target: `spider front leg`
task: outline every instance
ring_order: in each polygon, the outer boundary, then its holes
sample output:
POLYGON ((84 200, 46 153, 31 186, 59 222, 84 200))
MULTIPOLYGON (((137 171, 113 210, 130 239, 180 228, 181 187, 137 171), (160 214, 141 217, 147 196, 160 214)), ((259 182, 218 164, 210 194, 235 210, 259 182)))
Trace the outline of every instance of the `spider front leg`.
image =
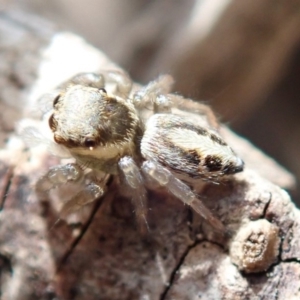
POLYGON ((43 193, 48 192, 52 189, 68 182, 78 182, 82 179, 83 175, 83 172, 81 168, 76 164, 69 163, 71 164, 61 165, 55 166, 50 168, 49 171, 38 180, 35 186, 36 193, 41 196, 42 196, 43 193))
POLYGON ((124 176, 126 183, 127 187, 129 188, 135 210, 135 213, 138 225, 142 233, 149 231, 149 229, 146 217, 147 215, 147 204, 146 202, 147 198, 143 178, 140 172, 138 167, 132 158, 128 156, 124 156, 126 157, 121 158, 118 164, 121 172, 124 176))
POLYGON ((145 176, 149 176, 153 179, 157 181, 161 186, 165 186, 173 195, 179 199, 185 204, 189 205, 200 215, 211 224, 214 228, 223 233, 225 232, 224 226, 210 211, 202 202, 195 194, 190 187, 174 176, 170 171, 159 164, 155 162, 151 161, 145 161, 142 166, 142 170, 145 176))
MULTIPOLYGON (((67 183, 72 182, 76 182, 80 183, 83 179, 84 173, 80 166, 76 164, 69 164, 65 165, 61 165, 53 167, 43 176, 37 181, 35 188, 37 195, 42 201, 46 193, 48 193, 52 189, 60 186, 67 183)), ((104 194, 104 186, 107 180, 107 178, 103 180, 91 180, 86 184, 84 185, 82 190, 81 190, 67 201, 63 206, 60 213, 61 218, 65 218, 71 213, 77 211, 87 204, 92 202, 104 194)))
POLYGON ((86 86, 97 88, 107 88, 107 85, 114 85, 114 94, 122 97, 127 98, 132 88, 132 81, 129 76, 125 71, 117 70, 100 70, 100 74, 92 73, 82 73, 77 75, 71 79, 71 83, 76 84, 80 84, 86 86))
POLYGON ((114 85, 114 93, 122 97, 127 98, 132 88, 132 81, 127 73, 123 71, 119 70, 100 70, 100 73, 89 73, 91 72, 84 73, 80 73, 76 75, 69 80, 59 86, 60 90, 66 89, 70 84, 96 88, 100 89, 101 88, 107 88, 107 85, 114 85))

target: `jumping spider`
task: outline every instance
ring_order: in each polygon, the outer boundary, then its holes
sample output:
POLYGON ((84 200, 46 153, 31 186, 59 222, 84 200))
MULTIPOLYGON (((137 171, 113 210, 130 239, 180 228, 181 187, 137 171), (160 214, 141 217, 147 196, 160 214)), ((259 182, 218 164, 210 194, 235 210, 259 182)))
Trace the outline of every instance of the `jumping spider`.
POLYGON ((204 205, 188 184, 195 179, 217 182, 224 176, 243 171, 243 162, 218 134, 218 124, 210 109, 206 106, 170 93, 172 78, 167 75, 161 76, 141 89, 133 89, 131 79, 121 71, 102 71, 102 74, 86 73, 78 74, 58 88, 57 93, 53 100, 53 106, 49 120, 54 142, 68 151, 70 157, 75 158, 75 163, 53 167, 36 184, 37 193, 48 191, 67 182, 76 182, 88 176, 89 180, 80 192, 72 197, 61 210, 63 214, 78 209, 103 195, 107 174, 119 175, 130 191, 138 223, 145 227, 147 211, 145 182, 151 181, 165 187, 184 203, 189 205, 200 215, 217 229, 223 231, 223 225, 204 205), (190 106, 189 110, 193 113, 194 118, 180 114, 183 99, 190 106), (198 113, 206 115, 210 126, 202 125, 198 113), (109 93, 109 87, 114 91, 109 93))

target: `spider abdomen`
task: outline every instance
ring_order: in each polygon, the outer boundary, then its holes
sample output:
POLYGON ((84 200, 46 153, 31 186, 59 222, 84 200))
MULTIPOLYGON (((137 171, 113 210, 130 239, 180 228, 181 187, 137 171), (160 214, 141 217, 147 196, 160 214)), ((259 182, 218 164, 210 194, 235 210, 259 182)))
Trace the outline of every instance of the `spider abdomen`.
POLYGON ((141 144, 141 151, 144 158, 155 161, 175 172, 185 174, 193 178, 200 178, 214 181, 224 175, 234 174, 243 170, 243 162, 216 132, 193 123, 187 117, 168 114, 157 114, 152 116, 146 124, 146 129, 141 144))

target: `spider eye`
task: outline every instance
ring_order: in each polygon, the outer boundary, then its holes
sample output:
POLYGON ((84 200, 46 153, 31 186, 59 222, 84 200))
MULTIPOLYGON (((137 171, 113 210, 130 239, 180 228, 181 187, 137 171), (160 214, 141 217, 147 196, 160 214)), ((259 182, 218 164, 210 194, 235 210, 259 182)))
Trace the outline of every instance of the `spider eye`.
POLYGON ((86 138, 84 142, 85 147, 90 148, 91 148, 95 147, 96 143, 96 141, 92 138, 86 138))
POLYGON ((106 89, 102 88, 99 88, 100 93, 104 93, 107 94, 107 93, 106 89))
POLYGON ((56 96, 53 101, 53 107, 58 103, 60 96, 60 94, 56 96))
POLYGON ((57 124, 54 118, 54 115, 52 114, 49 119, 49 126, 50 128, 53 132, 56 131, 57 124))

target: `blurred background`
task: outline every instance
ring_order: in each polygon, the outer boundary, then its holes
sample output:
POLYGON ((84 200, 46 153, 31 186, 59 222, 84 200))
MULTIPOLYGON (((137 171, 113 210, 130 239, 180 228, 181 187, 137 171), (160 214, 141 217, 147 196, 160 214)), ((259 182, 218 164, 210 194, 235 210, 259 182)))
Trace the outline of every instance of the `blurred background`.
MULTIPOLYGON (((34 13, 51 21, 60 29, 74 32, 82 36, 89 42, 103 51, 113 60, 129 72, 135 81, 145 83, 162 73, 170 73, 176 80, 174 91, 191 98, 209 103, 217 113, 221 121, 226 123, 237 132, 248 139, 290 171, 299 179, 300 175, 300 104, 298 97, 300 92, 300 1, 256 0, 118 0, 111 1, 99 0, 54 0, 50 1, 32 0, 20 0, 10 1, 0 0, 1 9, 13 8, 34 13)), ((300 195, 299 189, 291 191, 294 199, 300 205, 300 195)))

